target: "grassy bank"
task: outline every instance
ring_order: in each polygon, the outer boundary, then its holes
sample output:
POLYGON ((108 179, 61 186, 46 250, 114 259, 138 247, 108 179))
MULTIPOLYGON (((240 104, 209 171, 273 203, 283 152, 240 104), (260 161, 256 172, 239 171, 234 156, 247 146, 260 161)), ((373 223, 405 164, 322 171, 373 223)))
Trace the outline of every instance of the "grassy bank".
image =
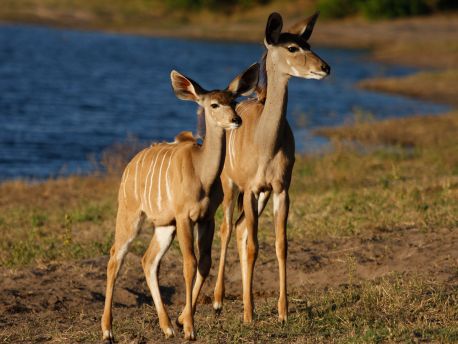
MULTIPOLYGON (((353 126, 321 130, 320 134, 334 139, 334 151, 299 157, 294 171, 289 229, 289 277, 291 316, 286 327, 275 322, 276 272, 275 250, 271 206, 267 208, 260 225, 260 253, 256 269, 255 295, 257 306, 256 325, 246 326, 241 323, 240 278, 235 243, 230 244, 226 310, 216 319, 210 307, 219 239, 215 238, 213 267, 209 282, 204 288, 196 319, 199 339, 204 342, 229 342, 250 341, 341 342, 420 341, 453 342, 458 340, 457 323, 458 253, 458 112, 439 117, 422 117, 371 123, 357 123, 353 126)), ((116 195, 119 175, 108 176, 71 177, 37 183, 11 181, 0 184, 0 271, 1 275, 0 320, 0 339, 4 342, 36 341, 41 338, 55 342, 97 342, 100 336, 98 322, 103 305, 106 259, 112 240, 116 209, 116 195)), ((148 243, 152 231, 146 230, 134 244, 121 275, 115 305, 115 330, 120 342, 161 340, 157 319, 141 269, 140 259, 148 243)), ((180 254, 175 242, 165 260, 161 282, 172 316, 178 314, 183 298, 180 254)))
MULTIPOLYGON (((293 205, 290 224, 291 237, 303 236, 312 237, 353 235, 380 227, 400 226, 404 224, 426 230, 430 228, 456 228, 458 212, 457 195, 458 178, 458 113, 439 116, 425 116, 388 120, 380 122, 363 122, 350 126, 317 130, 318 134, 330 137, 334 142, 333 152, 299 157, 295 167, 292 187, 293 205), (345 141, 360 142, 360 144, 346 144, 345 141)), ((3 253, 0 258, 1 265, 7 267, 18 267, 26 265, 65 259, 84 259, 108 253, 116 212, 116 199, 119 177, 114 174, 107 176, 71 177, 34 183, 18 181, 8 181, 0 184, 0 232, 4 239, 0 243, 3 253)), ((111 164, 123 165, 114 158, 111 164)))

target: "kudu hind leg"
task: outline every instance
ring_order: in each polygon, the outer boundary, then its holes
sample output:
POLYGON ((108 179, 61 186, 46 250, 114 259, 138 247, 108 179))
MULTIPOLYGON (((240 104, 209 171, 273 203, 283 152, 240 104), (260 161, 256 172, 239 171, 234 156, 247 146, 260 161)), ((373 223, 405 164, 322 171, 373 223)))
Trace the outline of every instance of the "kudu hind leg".
POLYGON ((165 227, 159 227, 155 228, 155 232, 148 248, 143 257, 142 264, 149 289, 150 289, 158 316, 160 326, 162 330, 167 338, 174 336, 175 333, 169 317, 163 303, 160 293, 158 278, 158 269, 162 258, 170 246, 175 234, 175 226, 169 226, 165 227))
POLYGON ((223 300, 225 292, 224 281, 225 267, 227 250, 230 239, 233 226, 233 216, 235 204, 237 200, 238 193, 232 186, 224 192, 223 208, 224 214, 222 223, 220 229, 221 248, 217 280, 215 286, 213 307, 216 312, 220 312, 222 308, 223 300))
POLYGON ((120 207, 118 211, 116 223, 115 241, 110 251, 110 257, 107 268, 107 281, 105 301, 104 311, 101 322, 102 331, 104 340, 108 342, 113 342, 112 325, 112 306, 114 286, 120 269, 130 244, 135 238, 140 230, 144 220, 144 214, 138 213, 131 216, 127 216, 125 209, 120 207))

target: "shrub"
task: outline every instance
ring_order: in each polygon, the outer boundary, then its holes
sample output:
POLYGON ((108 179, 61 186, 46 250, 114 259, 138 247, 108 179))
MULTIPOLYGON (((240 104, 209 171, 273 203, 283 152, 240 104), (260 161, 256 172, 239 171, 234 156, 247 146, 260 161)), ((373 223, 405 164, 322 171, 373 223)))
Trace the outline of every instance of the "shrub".
POLYGON ((425 14, 431 11, 427 4, 425 0, 367 0, 360 2, 359 6, 363 14, 367 17, 371 19, 384 18, 392 18, 410 16, 425 14))
POLYGON ((342 0, 338 1, 334 0, 319 0, 317 6, 320 11, 322 16, 328 18, 341 18, 346 17, 350 15, 356 14, 358 9, 358 5, 361 0, 342 0))

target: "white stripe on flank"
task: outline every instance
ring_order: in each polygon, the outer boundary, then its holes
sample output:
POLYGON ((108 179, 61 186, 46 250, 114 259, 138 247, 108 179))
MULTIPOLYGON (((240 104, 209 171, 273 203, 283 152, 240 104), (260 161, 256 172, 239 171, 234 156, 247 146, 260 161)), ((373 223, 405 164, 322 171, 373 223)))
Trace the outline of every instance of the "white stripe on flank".
POLYGON ((231 130, 230 132, 229 141, 229 145, 228 149, 229 155, 229 160, 231 168, 233 168, 232 151, 232 139, 234 130, 231 130))
POLYGON ((150 166, 146 175, 144 179, 145 181, 144 190, 143 188, 142 206, 143 210, 146 210, 148 202, 148 199, 146 195, 146 192, 148 188, 148 182, 151 174, 153 170, 153 166, 154 162, 157 158, 157 155, 156 155, 151 158, 150 166))
POLYGON ((144 150, 140 153, 141 157, 140 159, 140 155, 137 160, 135 170, 134 187, 135 199, 138 200, 138 189, 137 185, 138 177, 138 165, 140 161, 141 160, 142 160, 142 164, 143 166, 143 161, 145 154, 146 150, 144 150))
MULTIPOLYGON (((154 160, 154 165, 152 160, 152 169, 150 166, 150 170, 149 173, 147 177, 147 181, 150 180, 150 185, 149 189, 148 198, 146 198, 146 194, 147 188, 145 184, 145 196, 146 202, 150 210, 152 211, 152 207, 151 198, 152 188, 155 171, 156 164, 159 158, 161 153, 165 148, 161 148, 157 153, 154 160)), ((146 209, 146 204, 145 207, 146 209)))
POLYGON ((176 151, 172 151, 171 155, 170 155, 168 164, 167 166, 165 179, 166 181, 166 189, 168 201, 171 202, 172 198, 171 190, 170 190, 168 174, 171 163, 172 158, 175 152, 176 151))
POLYGON ((162 169, 164 161, 166 156, 169 151, 166 151, 164 155, 160 166, 158 180, 158 186, 157 203, 158 209, 161 210, 162 208, 161 204, 162 202, 161 182, 162 173, 162 169))
POLYGON ((128 165, 125 170, 125 175, 123 179, 123 189, 124 199, 126 199, 126 186, 127 180, 129 176, 130 165, 128 165))
POLYGON ((232 169, 235 162, 235 137, 236 133, 234 128, 232 131, 231 129, 229 149, 230 163, 232 169))

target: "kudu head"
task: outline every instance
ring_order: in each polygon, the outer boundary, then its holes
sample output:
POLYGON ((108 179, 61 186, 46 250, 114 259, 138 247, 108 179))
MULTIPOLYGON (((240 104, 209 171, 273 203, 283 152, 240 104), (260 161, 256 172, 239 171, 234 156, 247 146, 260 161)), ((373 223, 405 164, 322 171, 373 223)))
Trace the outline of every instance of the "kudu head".
POLYGON ((237 128, 241 125, 242 121, 235 111, 236 98, 240 96, 245 96, 251 94, 256 87, 259 76, 259 64, 257 63, 251 66, 245 71, 231 81, 225 90, 219 90, 207 91, 201 87, 198 83, 176 71, 171 71, 171 78, 172 86, 176 96, 180 99, 194 101, 200 105, 204 110, 205 116, 205 120, 210 124, 218 126, 227 129, 233 129, 237 128))
POLYGON ((272 60, 278 70, 283 73, 292 76, 310 79, 322 79, 330 74, 330 66, 312 51, 308 42, 319 14, 317 13, 302 21, 297 23, 285 32, 282 32, 283 21, 281 15, 274 12, 269 16, 266 27, 265 34, 265 45, 272 60))

